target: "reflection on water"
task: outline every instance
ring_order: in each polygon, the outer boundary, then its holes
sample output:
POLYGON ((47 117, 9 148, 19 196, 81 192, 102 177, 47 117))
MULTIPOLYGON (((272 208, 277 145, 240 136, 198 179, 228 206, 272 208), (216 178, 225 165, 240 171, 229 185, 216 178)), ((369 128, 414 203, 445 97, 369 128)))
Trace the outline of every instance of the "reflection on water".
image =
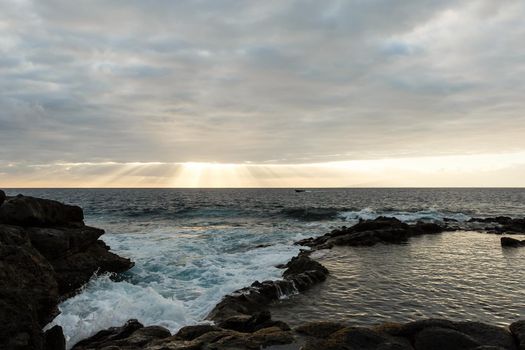
MULTIPOLYGON (((339 247, 332 250, 315 252, 313 256, 330 270, 331 274, 327 281, 300 295, 281 301, 272 308, 274 318, 286 321, 293 325, 304 321, 321 320, 334 320, 360 324, 371 324, 385 322, 400 322, 429 317, 437 317, 461 320, 472 320, 504 325, 525 316, 525 248, 500 248, 500 236, 473 232, 456 232, 412 238, 408 245, 379 245, 372 247, 339 247)), ((512 236, 521 240, 524 236, 512 236)))

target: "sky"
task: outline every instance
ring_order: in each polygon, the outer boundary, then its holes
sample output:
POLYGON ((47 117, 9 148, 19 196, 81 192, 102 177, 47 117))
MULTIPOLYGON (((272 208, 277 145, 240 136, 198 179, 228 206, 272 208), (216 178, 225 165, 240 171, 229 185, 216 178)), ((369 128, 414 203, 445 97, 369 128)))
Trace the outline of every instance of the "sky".
POLYGON ((197 0, 193 1, 23 0, 0 0, 0 187, 324 187, 525 186, 525 2, 521 0, 480 0, 446 1, 425 0, 269 1, 197 0))

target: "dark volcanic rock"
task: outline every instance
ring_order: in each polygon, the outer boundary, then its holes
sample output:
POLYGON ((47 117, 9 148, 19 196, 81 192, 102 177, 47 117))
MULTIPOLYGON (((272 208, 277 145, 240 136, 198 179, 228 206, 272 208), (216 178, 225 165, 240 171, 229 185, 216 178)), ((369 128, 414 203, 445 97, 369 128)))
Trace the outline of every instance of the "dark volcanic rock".
POLYGON ((427 328, 433 328, 437 327, 440 328, 455 329, 456 327, 453 321, 442 319, 423 319, 396 326, 397 327, 388 327, 388 330, 386 330, 389 334, 402 336, 407 337, 414 337, 418 333, 423 330, 427 328))
POLYGON ((44 334, 41 329, 58 314, 57 306, 59 299, 70 295, 88 281, 95 272, 123 272, 133 265, 130 261, 111 253, 106 245, 98 239, 105 231, 84 226, 82 210, 78 207, 65 205, 58 202, 29 197, 18 196, 9 198, 0 207, 0 341, 3 349, 60 349, 63 339, 61 327, 54 327, 44 334))
POLYGON ((348 326, 338 322, 324 321, 319 321, 317 322, 309 322, 305 324, 299 326, 294 330, 298 333, 318 338, 326 338, 337 331, 348 326))
POLYGON ((426 234, 434 234, 443 232, 445 228, 435 223, 424 223, 420 222, 410 225, 402 222, 395 218, 380 217, 373 220, 362 221, 355 225, 349 228, 344 227, 333 231, 320 237, 307 239, 297 242, 297 244, 309 246, 316 249, 321 249, 330 248, 334 246, 371 246, 380 243, 404 243, 411 237, 426 234))
POLYGON ((135 320, 131 320, 122 327, 114 327, 100 332, 95 335, 76 344, 72 350, 118 349, 135 350, 143 349, 148 350, 192 350, 210 349, 218 350, 235 349, 240 350, 259 349, 273 345, 289 344, 295 341, 291 332, 274 326, 264 328, 251 332, 240 332, 209 325, 203 325, 184 327, 175 336, 171 336, 168 330, 156 326, 144 327, 135 320))
POLYGON ((520 247, 525 246, 525 240, 520 240, 508 237, 502 237, 501 240, 501 246, 504 247, 520 247))
POLYGON ((109 252, 109 248, 103 241, 98 240, 87 248, 85 251, 76 253, 51 262, 56 273, 59 286, 60 294, 69 296, 86 283, 95 273, 100 274, 108 272, 113 273, 120 273, 128 270, 134 265, 129 259, 121 257, 113 253, 109 252))
POLYGON ((232 330, 239 332, 246 333, 252 333, 264 328, 276 327, 282 330, 287 331, 291 329, 286 323, 279 321, 274 321, 271 319, 271 315, 269 311, 265 310, 251 315, 241 315, 233 316, 229 318, 218 323, 218 325, 220 328, 232 330))
MULTIPOLYGON (((132 320, 127 321, 127 323, 120 327, 114 327, 101 331, 90 337, 75 344, 72 349, 99 349, 110 346, 122 345, 129 338, 138 330, 139 330, 145 327, 133 318, 132 320)), ((171 332, 167 331, 167 336, 171 336, 171 332)), ((151 341, 156 339, 154 336, 151 341)))
POLYGON ((518 350, 517 341, 525 336, 525 321, 516 322, 511 327, 514 337, 505 328, 474 322, 455 322, 438 319, 421 320, 404 324, 384 324, 373 328, 354 327, 334 322, 311 322, 297 327, 293 333, 289 328, 271 324, 272 320, 268 312, 252 317, 238 315, 235 319, 224 321, 218 325, 200 325, 184 327, 175 336, 170 336, 168 331, 160 327, 144 327, 133 319, 122 327, 115 327, 98 333, 94 336, 78 343, 73 349, 82 350, 100 349, 113 350, 121 349, 130 350, 252 350, 259 349, 274 345, 288 345, 284 349, 323 350, 518 350))
POLYGON ((67 205, 56 201, 19 195, 7 199, 0 208, 0 223, 24 226, 76 226, 83 225, 83 212, 81 208, 77 206, 67 205))
POLYGON ((0 225, 0 344, 4 345, 4 349, 41 349, 43 345, 42 327, 52 320, 58 312, 57 307, 59 296, 55 273, 51 265, 37 250, 32 247, 27 235, 20 227, 0 225))
POLYGON ((488 224, 493 224, 483 227, 483 229, 491 232, 500 233, 525 233, 525 218, 514 218, 503 216, 497 216, 499 217, 485 218, 473 218, 468 221, 470 222, 488 224))
POLYGON ((450 350, 464 350, 473 349, 483 344, 481 344, 471 337, 465 334, 453 329, 435 327, 431 327, 423 330, 415 336, 414 347, 417 350, 441 350, 445 349, 450 350))
POLYGON ((55 325, 44 333, 44 350, 65 350, 66 346, 66 343, 62 328, 61 326, 55 325))
POLYGON ((496 223, 504 225, 510 223, 514 220, 510 217, 504 216, 497 216, 499 217, 479 218, 472 218, 467 221, 469 222, 473 222, 492 223, 496 223))
POLYGON ((512 334, 505 328, 478 322, 473 322, 469 321, 467 322, 454 322, 456 330, 469 336, 482 345, 498 347, 510 350, 517 350, 512 334))
POLYGON ((314 261, 304 254, 299 254, 299 256, 295 257, 286 265, 287 269, 283 273, 284 280, 258 282, 254 282, 250 287, 240 289, 224 297, 215 307, 210 313, 207 318, 216 322, 222 322, 234 316, 245 315, 251 316, 265 310, 271 302, 277 300, 284 295, 288 295, 305 290, 315 284, 325 280, 328 274, 328 270, 319 263, 314 261))
POLYGON ((3 204, 6 198, 6 195, 4 191, 2 190, 0 190, 0 207, 3 204))
POLYGON ((521 350, 525 350, 525 320, 521 320, 511 324, 509 328, 516 341, 518 345, 518 349, 521 350))
POLYGON ((134 265, 130 260, 109 252, 109 247, 102 241, 97 239, 105 232, 103 230, 87 226, 80 227, 29 227, 25 229, 31 243, 53 266, 59 286, 60 295, 68 295, 74 292, 88 281, 96 271, 100 274, 108 272, 118 273, 126 271, 134 265))
POLYGON ((100 236, 104 234, 104 230, 87 226, 77 228, 65 227, 29 227, 25 229, 33 246, 45 257, 50 260, 54 260, 83 251, 96 242, 100 236))
POLYGON ((183 340, 187 340, 191 341, 207 333, 212 332, 217 332, 222 330, 218 327, 213 325, 206 324, 201 325, 187 326, 182 328, 177 332, 176 337, 183 340))
POLYGON ((283 273, 283 277, 287 279, 293 278, 296 275, 301 274, 307 272, 318 272, 325 276, 328 274, 328 270, 321 264, 305 255, 300 255, 292 258, 285 266, 287 269, 283 273))
POLYGON ((361 327, 346 327, 331 334, 327 338, 322 340, 316 339, 308 339, 303 349, 306 350, 315 350, 319 349, 328 350, 379 350, 412 350, 410 343, 407 339, 392 336, 388 334, 379 332, 375 330, 361 327))

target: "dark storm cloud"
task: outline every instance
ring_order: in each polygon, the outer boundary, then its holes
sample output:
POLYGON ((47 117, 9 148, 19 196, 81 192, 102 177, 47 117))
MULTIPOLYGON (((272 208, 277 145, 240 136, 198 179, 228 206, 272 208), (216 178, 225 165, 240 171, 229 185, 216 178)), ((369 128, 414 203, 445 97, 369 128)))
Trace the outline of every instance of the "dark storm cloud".
POLYGON ((64 162, 182 162, 186 161, 263 162, 270 160, 294 163, 373 158, 514 151, 524 149, 525 111, 525 46, 524 2, 518 1, 264 1, 55 1, 5 0, 0 5, 0 163, 37 164, 64 162))

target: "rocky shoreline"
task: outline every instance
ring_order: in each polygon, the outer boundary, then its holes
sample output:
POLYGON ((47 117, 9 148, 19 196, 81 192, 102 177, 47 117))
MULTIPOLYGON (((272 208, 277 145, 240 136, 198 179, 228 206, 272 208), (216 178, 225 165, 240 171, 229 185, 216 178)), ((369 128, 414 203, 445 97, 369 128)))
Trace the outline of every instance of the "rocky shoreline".
MULTIPOLYGON (((204 324, 184 327, 173 335, 165 328, 158 326, 144 326, 136 320, 129 320, 125 325, 104 330, 74 345, 73 349, 135 350, 262 349, 288 350, 339 349, 413 349, 417 350, 448 349, 494 349, 525 350, 525 320, 515 322, 506 328, 475 322, 457 322, 439 319, 420 320, 403 324, 384 324, 373 327, 356 327, 349 324, 334 322, 306 322, 293 329, 282 321, 272 320, 268 307, 280 298, 301 292, 326 279, 330 271, 309 256, 313 251, 338 246, 369 246, 377 244, 405 244, 411 237, 472 228, 498 234, 525 233, 525 220, 506 217, 472 219, 464 224, 449 219, 441 223, 404 223, 394 218, 380 217, 374 220, 361 221, 352 227, 343 227, 319 237, 302 240, 296 244, 309 247, 281 267, 283 279, 275 281, 256 281, 250 286, 236 291, 224 297, 209 314, 204 324)), ((6 198, 0 190, 0 281, 8 288, 1 288, 0 315, 3 321, 0 330, 0 344, 7 344, 5 349, 63 349, 65 345, 61 328, 56 326, 43 333, 41 329, 56 316, 59 301, 74 294, 95 273, 122 272, 133 266, 132 262, 109 252, 109 248, 98 239, 105 231, 84 225, 82 209, 53 201, 21 196, 6 198)), ((501 237, 502 247, 524 247, 525 242, 508 237, 501 237)))
MULTIPOLYGON (((374 220, 363 221, 349 228, 343 227, 320 237, 301 240, 297 244, 310 247, 310 250, 304 250, 285 265, 281 266, 284 270, 282 280, 258 282, 224 297, 206 318, 213 323, 184 327, 172 336, 167 330, 157 326, 144 327, 135 320, 130 320, 126 325, 104 331, 77 344, 73 349, 82 350, 108 348, 133 350, 137 349, 166 350, 232 349, 319 350, 353 349, 360 350, 445 350, 475 349, 480 350, 518 350, 525 349, 525 320, 513 323, 506 328, 477 322, 457 322, 441 319, 427 319, 401 324, 390 323, 369 327, 359 327, 337 322, 307 322, 293 329, 284 322, 272 319, 268 307, 282 296, 301 292, 325 280, 330 271, 308 256, 317 249, 327 249, 337 246, 368 246, 380 243, 387 244, 402 244, 407 242, 411 237, 457 230, 456 222, 450 221, 443 224, 427 223, 407 224, 393 218, 380 217, 374 220)), ((497 219, 481 221, 488 233, 506 233, 497 219)), ((521 219, 511 219, 504 221, 513 228, 510 233, 521 233, 521 219)), ((472 220, 470 224, 479 225, 480 221, 472 220)), ((502 237, 502 243, 509 237, 502 237)))
POLYGON ((108 272, 115 273, 126 271, 134 265, 131 261, 109 252, 109 247, 98 238, 105 232, 100 229, 86 226, 83 221, 83 212, 80 207, 67 205, 55 201, 24 196, 8 197, 0 190, 0 343, 3 349, 43 349, 56 350, 64 348, 64 338, 61 327, 56 326, 44 333, 41 329, 58 314, 57 304, 62 300, 73 295, 94 275, 108 272))

